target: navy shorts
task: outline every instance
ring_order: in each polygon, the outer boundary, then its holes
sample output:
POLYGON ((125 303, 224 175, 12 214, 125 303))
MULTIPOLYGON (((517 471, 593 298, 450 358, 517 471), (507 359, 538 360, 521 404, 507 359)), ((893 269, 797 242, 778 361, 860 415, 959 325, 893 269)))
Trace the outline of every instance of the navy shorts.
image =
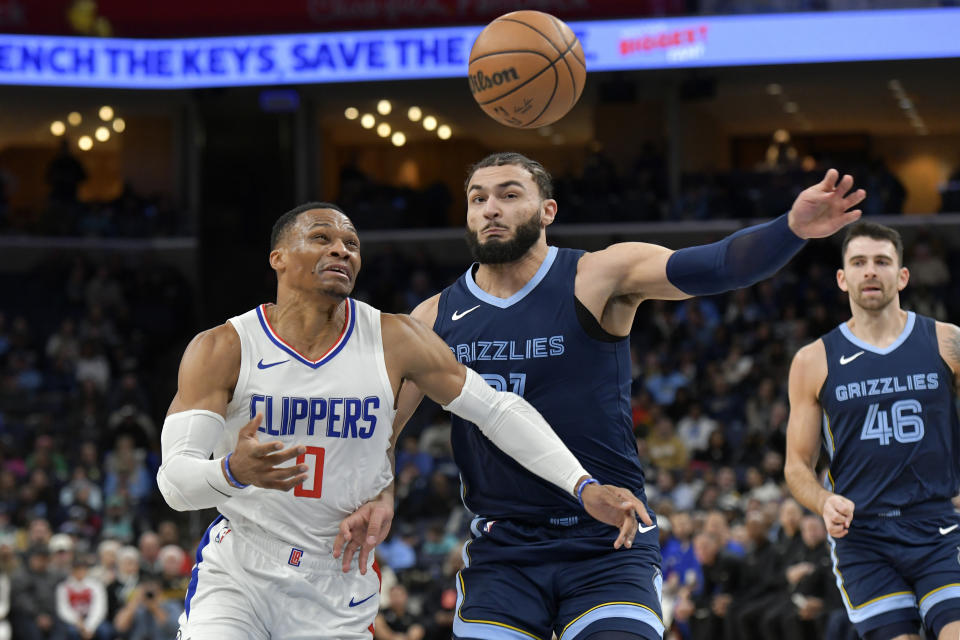
POLYGON ((473 539, 466 544, 463 551, 465 568, 457 575, 458 602, 453 628, 455 638, 486 640, 550 640, 554 632, 560 640, 568 640, 605 630, 626 631, 653 640, 662 638, 664 629, 660 601, 662 582, 657 527, 637 535, 631 549, 613 549, 617 533, 613 527, 594 521, 567 527, 535 525, 477 518, 471 525, 473 539))
MULTIPOLYGON (((950 609, 960 611, 960 516, 952 514, 910 519, 874 518, 858 520, 856 514, 848 534, 842 538, 831 540, 834 571, 849 618, 861 636, 867 631, 894 623, 905 621, 923 622, 929 627, 938 614, 950 609)), ((949 618, 960 619, 959 614, 949 618)))

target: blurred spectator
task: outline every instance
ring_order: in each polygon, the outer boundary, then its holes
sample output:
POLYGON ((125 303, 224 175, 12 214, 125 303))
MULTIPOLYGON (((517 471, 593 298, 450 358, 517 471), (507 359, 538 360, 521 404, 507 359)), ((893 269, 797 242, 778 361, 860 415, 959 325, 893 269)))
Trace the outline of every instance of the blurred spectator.
POLYGON ((415 528, 412 524, 402 522, 393 527, 389 538, 377 548, 378 555, 384 559, 385 563, 398 572, 413 567, 416 563, 417 558, 415 549, 417 540, 415 528))
POLYGON ((689 458, 688 453, 683 441, 674 431, 674 424, 668 417, 664 416, 657 420, 652 432, 647 439, 649 453, 652 464, 659 469, 667 471, 680 470, 687 465, 689 458))
POLYGON ((73 566, 68 578, 58 585, 56 594, 58 615, 67 630, 66 637, 70 640, 110 640, 113 635, 112 626, 105 620, 107 612, 107 598, 105 588, 101 582, 89 576, 88 572, 92 564, 92 558, 85 554, 77 554, 73 562, 73 566))
POLYGON ((51 536, 48 547, 50 554, 50 570, 62 579, 66 578, 70 573, 74 566, 75 551, 73 538, 69 534, 63 533, 58 533, 51 536))
POLYGON ((10 621, 12 598, 12 580, 17 568, 16 558, 10 541, 0 541, 0 640, 12 640, 12 629, 10 621))
POLYGON ((138 542, 138 548, 140 555, 140 563, 141 571, 153 575, 159 574, 162 569, 159 556, 160 555, 161 545, 159 536, 154 531, 145 531, 140 536, 138 542))
POLYGON ((751 511, 746 514, 746 525, 750 546, 740 565, 739 584, 725 618, 726 637, 731 639, 762 640, 762 636, 758 635, 760 619, 777 600, 780 575, 782 568, 782 558, 777 547, 772 544, 769 535, 770 526, 764 514, 759 511, 751 511))
POLYGON ((145 465, 143 451, 135 448, 133 438, 129 435, 121 435, 116 441, 114 449, 107 454, 105 465, 107 471, 104 481, 104 492, 108 499, 119 494, 121 488, 134 505, 141 505, 155 489, 155 481, 145 465))
POLYGON ((110 539, 105 539, 97 546, 97 554, 98 562, 89 572, 90 577, 95 579, 105 586, 110 585, 116 578, 118 560, 117 556, 122 546, 118 541, 110 539))
POLYGON ((117 553, 117 566, 113 579, 105 585, 108 598, 108 619, 114 621, 117 613, 130 599, 140 580, 140 563, 139 552, 135 547, 127 545, 120 548, 117 553))
POLYGON ((452 637, 452 625, 456 614, 457 596, 456 583, 458 571, 463 568, 463 557, 461 549, 462 545, 458 544, 448 551, 442 567, 442 573, 433 582, 425 594, 422 618, 426 629, 426 640, 447 640, 452 637))
POLYGON ((71 153, 69 141, 65 136, 59 143, 59 150, 47 168, 46 175, 46 180, 50 187, 50 200, 54 203, 70 205, 77 203, 77 192, 80 184, 87 179, 87 174, 83 166, 77 158, 71 153))
POLYGON ((105 515, 101 532, 104 538, 116 540, 125 544, 133 543, 135 532, 135 518, 125 490, 106 499, 105 515))
POLYGON ((677 605, 675 616, 680 622, 689 624, 692 640, 711 640, 724 637, 724 622, 733 599, 733 593, 739 588, 739 563, 735 558, 721 551, 717 540, 711 534, 701 533, 694 537, 694 551, 701 569, 702 581, 693 588, 685 592, 683 598, 677 605))
POLYGON ((174 543, 162 547, 158 555, 158 559, 161 567, 160 576, 160 584, 165 598, 171 601, 184 601, 188 587, 189 577, 183 568, 188 567, 186 552, 174 543))
POLYGON ((47 341, 45 351, 48 358, 52 360, 62 358, 71 363, 75 361, 79 356, 80 344, 77 335, 75 323, 72 318, 68 317, 63 319, 57 332, 51 334, 47 341))
POLYGON ((927 242, 918 242, 913 244, 912 253, 908 260, 910 275, 910 285, 936 289, 948 285, 950 281, 950 271, 942 257, 934 253, 927 242))
POLYGON ((694 457, 704 454, 708 449, 710 436, 718 425, 717 421, 703 414, 702 407, 699 402, 692 402, 686 413, 677 424, 677 434, 682 440, 687 451, 694 457))
POLYGON ((65 632, 64 625, 58 620, 56 599, 57 587, 63 578, 51 571, 49 565, 49 551, 43 546, 33 546, 27 552, 26 566, 16 574, 13 580, 13 636, 18 639, 31 640, 45 640, 57 637, 65 632))
POLYGON ((110 364, 103 351, 96 342, 88 339, 82 342, 79 355, 75 365, 75 374, 77 382, 81 384, 86 381, 92 382, 100 393, 105 392, 110 380, 110 364))
POLYGON ((407 608, 408 602, 408 591, 402 584, 396 584, 391 588, 389 596, 389 606, 381 611, 376 618, 374 640, 423 640, 425 633, 425 628, 418 617, 411 615, 407 608))
POLYGON ((803 516, 800 527, 802 544, 786 556, 787 564, 784 571, 786 590, 762 617, 764 637, 788 640, 814 640, 825 637, 832 639, 838 636, 825 636, 824 632, 831 612, 838 611, 847 615, 840 602, 826 539, 826 533, 822 519, 815 515, 803 516))
POLYGON ((145 579, 134 588, 127 602, 117 613, 114 619, 115 630, 129 640, 151 640, 159 638, 175 638, 179 627, 178 619, 183 606, 182 601, 176 601, 165 598, 160 582, 151 577, 145 579))

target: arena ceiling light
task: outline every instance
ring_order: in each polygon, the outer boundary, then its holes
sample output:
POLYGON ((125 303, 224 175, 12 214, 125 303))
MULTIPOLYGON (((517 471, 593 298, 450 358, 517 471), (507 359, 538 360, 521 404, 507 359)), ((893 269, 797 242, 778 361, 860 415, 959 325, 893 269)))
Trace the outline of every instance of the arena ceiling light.
POLYGON ((110 132, 108 128, 104 126, 99 126, 95 131, 94 135, 97 140, 101 142, 106 142, 110 137, 110 132))
POLYGON ((395 131, 391 137, 391 141, 394 146, 399 147, 403 146, 406 141, 406 137, 404 133, 399 131, 395 131))
POLYGON ((389 136, 391 132, 391 126, 385 122, 381 122, 377 127, 376 131, 379 136, 385 138, 389 136))
POLYGON ((93 141, 91 137, 87 135, 84 135, 79 138, 77 143, 79 148, 84 151, 89 151, 93 146, 93 141))
POLYGON ((354 107, 349 107, 345 109, 344 114, 345 118, 349 120, 356 120, 359 116, 359 110, 354 107))
POLYGON ((122 133, 125 129, 125 119, 118 117, 112 121, 112 127, 116 133, 122 133))
POLYGON ((436 129, 438 125, 437 119, 433 116, 427 115, 429 116, 424 117, 422 122, 424 129, 428 131, 432 131, 436 129))
POLYGON ((55 136, 61 136, 65 134, 66 128, 64 121, 56 120, 51 123, 50 128, 51 133, 55 136))
POLYGON ((363 128, 368 129, 372 129, 376 123, 375 118, 372 114, 367 113, 363 115, 360 119, 360 123, 363 128))
POLYGON ((82 115, 76 111, 68 113, 67 120, 71 126, 79 126, 82 122, 82 115))
POLYGON ((107 122, 113 119, 114 115, 114 110, 110 105, 105 105, 100 107, 98 114, 101 120, 107 122))
POLYGON ((378 113, 384 116, 390 114, 392 110, 392 105, 390 101, 386 99, 381 99, 377 104, 376 108, 378 113))
POLYGON ((437 134, 440 139, 445 140, 449 139, 452 135, 452 131, 450 127, 444 124, 445 125, 440 125, 437 129, 437 134))
POLYGON ((422 118, 423 114, 421 108, 417 106, 412 106, 408 108, 407 115, 410 121, 417 122, 422 118))

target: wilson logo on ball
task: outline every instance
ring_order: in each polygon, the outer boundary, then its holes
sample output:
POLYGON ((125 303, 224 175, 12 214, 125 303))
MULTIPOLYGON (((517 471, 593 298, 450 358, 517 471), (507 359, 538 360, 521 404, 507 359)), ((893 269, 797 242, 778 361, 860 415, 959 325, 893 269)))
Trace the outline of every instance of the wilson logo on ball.
POLYGON ((503 84, 519 80, 518 73, 514 67, 510 67, 497 72, 488 76, 482 71, 477 71, 476 73, 469 76, 470 89, 472 94, 476 94, 503 84))

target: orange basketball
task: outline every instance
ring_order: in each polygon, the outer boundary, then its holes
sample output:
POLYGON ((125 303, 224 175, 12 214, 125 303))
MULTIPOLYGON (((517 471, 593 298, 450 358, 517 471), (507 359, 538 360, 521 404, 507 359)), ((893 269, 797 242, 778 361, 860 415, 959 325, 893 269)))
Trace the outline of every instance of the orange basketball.
POLYGON ((472 47, 469 60, 469 82, 472 96, 486 113, 504 125, 519 128, 535 128, 550 124, 560 119, 576 104, 584 87, 586 72, 584 54, 579 40, 564 22, 546 13, 529 9, 505 14, 492 22, 480 33, 472 47))

